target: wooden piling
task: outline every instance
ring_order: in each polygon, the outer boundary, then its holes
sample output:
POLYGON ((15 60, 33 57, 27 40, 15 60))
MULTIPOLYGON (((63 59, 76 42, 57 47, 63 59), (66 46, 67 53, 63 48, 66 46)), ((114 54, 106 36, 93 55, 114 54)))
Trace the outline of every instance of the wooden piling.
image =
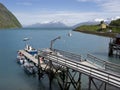
MULTIPOLYGON (((106 72, 106 68, 104 69, 105 68, 98 69, 101 67, 94 66, 94 65, 87 62, 87 60, 83 61, 81 60, 82 62, 69 59, 69 57, 65 58, 67 57, 58 56, 54 54, 51 54, 44 52, 39 55, 38 56, 36 60, 36 58, 25 51, 24 50, 20 50, 20 52, 33 62, 35 63, 38 68, 38 79, 40 80, 44 73, 44 72, 48 74, 49 80, 49 82, 50 90, 52 89, 52 83, 53 79, 57 79, 59 85, 62 90, 67 90, 72 87, 75 89, 73 90, 80 90, 81 86, 81 74, 84 74, 88 76, 89 78, 89 83, 88 90, 91 90, 91 84, 94 85, 97 90, 101 90, 100 89, 103 85, 105 89, 106 90, 106 83, 112 84, 117 87, 119 88, 120 86, 119 82, 120 82, 119 78, 120 78, 117 73, 120 73, 118 72, 113 74, 112 72, 106 72), (96 82, 93 81, 93 79, 102 80, 100 81, 105 82, 105 86, 104 84, 102 84, 98 87, 96 82), (41 63, 39 59, 39 57, 44 57, 46 61, 45 63, 41 63), (109 76, 111 76, 111 79, 109 79, 109 76), (113 81, 114 83, 114 84, 112 83, 113 81)), ((104 61, 105 65, 106 63, 111 66, 116 66, 118 69, 119 71, 119 66, 112 64, 109 63, 104 61)), ((95 58, 96 61, 99 61, 99 58, 98 60, 95 58)), ((113 71, 112 69, 111 71, 113 71)))

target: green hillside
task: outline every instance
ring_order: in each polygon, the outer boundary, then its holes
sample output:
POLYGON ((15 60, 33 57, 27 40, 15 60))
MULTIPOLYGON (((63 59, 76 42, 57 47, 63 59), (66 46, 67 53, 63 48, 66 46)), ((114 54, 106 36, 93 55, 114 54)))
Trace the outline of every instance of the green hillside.
POLYGON ((113 29, 113 33, 114 32, 120 33, 120 19, 115 20, 111 21, 110 25, 109 23, 109 27, 112 31, 113 29))
POLYGON ((15 16, 2 4, 0 2, 0 29, 11 28, 21 28, 22 26, 21 25, 15 16))
POLYGON ((102 21, 101 20, 100 24, 96 25, 83 25, 79 26, 73 30, 76 31, 87 33, 95 34, 105 36, 114 36, 118 33, 120 33, 120 19, 118 19, 116 20, 110 21, 112 22, 108 25, 106 24, 102 21), (112 32, 109 31, 112 30, 112 32))
POLYGON ((101 27, 98 25, 84 25, 80 26, 74 29, 77 30, 80 31, 78 30, 87 31, 96 31, 101 27))

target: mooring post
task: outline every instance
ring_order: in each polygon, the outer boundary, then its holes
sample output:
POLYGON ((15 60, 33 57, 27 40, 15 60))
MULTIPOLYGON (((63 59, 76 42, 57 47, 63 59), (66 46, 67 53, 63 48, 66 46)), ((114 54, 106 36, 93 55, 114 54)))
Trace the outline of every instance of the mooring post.
POLYGON ((65 80, 65 86, 66 88, 64 89, 69 90, 68 77, 69 68, 67 68, 65 80))
POLYGON ((77 90, 81 90, 81 73, 79 71, 79 75, 77 85, 77 90))
POLYGON ((113 47, 111 43, 109 45, 109 54, 107 55, 112 56, 113 54, 113 47))
POLYGON ((104 90, 106 90, 107 86, 107 83, 105 82, 104 90))
POLYGON ((50 70, 48 74, 49 80, 49 89, 52 90, 52 79, 53 79, 52 75, 52 71, 50 70))
POLYGON ((40 56, 38 54, 38 80, 40 80, 42 76, 41 68, 40 59, 39 60, 40 56))
POLYGON ((91 90, 91 83, 92 77, 89 76, 89 86, 88 90, 91 90))
POLYGON ((65 71, 63 69, 62 75, 63 87, 63 89, 65 89, 65 85, 66 83, 65 79, 66 79, 65 75, 65 71))
POLYGON ((49 89, 52 90, 52 81, 54 77, 54 73, 52 69, 53 65, 52 67, 52 62, 53 61, 49 60, 49 68, 48 72, 49 82, 49 89))

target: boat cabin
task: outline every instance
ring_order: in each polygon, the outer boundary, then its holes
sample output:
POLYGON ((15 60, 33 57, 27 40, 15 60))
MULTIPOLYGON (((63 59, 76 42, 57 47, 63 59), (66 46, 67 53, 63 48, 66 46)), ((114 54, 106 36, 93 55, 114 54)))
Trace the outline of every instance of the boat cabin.
POLYGON ((25 49, 29 54, 33 55, 38 53, 39 52, 35 49, 31 47, 33 46, 27 45, 26 45, 25 49))

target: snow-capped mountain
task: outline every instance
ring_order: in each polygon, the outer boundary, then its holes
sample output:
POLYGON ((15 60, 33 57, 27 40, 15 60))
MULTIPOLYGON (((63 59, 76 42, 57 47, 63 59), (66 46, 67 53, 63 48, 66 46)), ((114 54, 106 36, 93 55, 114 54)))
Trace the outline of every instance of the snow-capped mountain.
POLYGON ((97 18, 93 20, 85 22, 79 23, 73 26, 73 28, 75 28, 82 25, 95 25, 100 24, 101 21, 103 21, 107 24, 108 24, 113 20, 115 20, 120 19, 120 16, 115 16, 117 17, 109 18, 105 18, 107 19, 101 18, 97 18))
POLYGON ((98 18, 94 19, 95 22, 99 22, 103 21, 109 23, 113 20, 115 20, 120 19, 120 16, 117 16, 115 17, 103 19, 104 18, 98 18))
POLYGON ((63 23, 59 22, 53 22, 55 21, 52 22, 40 23, 33 24, 26 27, 35 28, 68 28, 68 26, 63 23))

